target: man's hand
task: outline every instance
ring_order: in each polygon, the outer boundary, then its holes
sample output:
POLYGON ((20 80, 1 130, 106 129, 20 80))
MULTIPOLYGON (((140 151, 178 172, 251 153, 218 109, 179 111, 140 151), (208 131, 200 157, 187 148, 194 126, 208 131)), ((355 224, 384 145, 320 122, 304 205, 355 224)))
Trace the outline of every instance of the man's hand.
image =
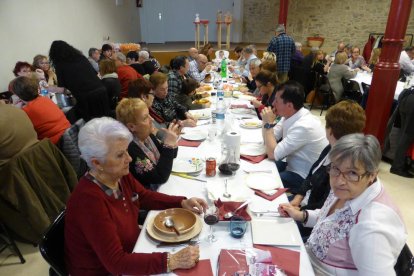
POLYGON ((264 123, 268 123, 271 124, 275 121, 276 117, 276 116, 272 110, 272 108, 270 107, 266 107, 262 110, 261 114, 262 120, 264 123))

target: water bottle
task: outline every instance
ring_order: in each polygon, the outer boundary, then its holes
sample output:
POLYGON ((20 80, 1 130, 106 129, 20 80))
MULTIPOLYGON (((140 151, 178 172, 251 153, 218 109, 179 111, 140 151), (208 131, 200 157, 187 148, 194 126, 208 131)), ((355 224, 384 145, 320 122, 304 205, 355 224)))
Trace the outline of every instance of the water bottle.
POLYGON ((47 91, 48 86, 47 82, 45 80, 41 80, 39 83, 40 92, 41 96, 47 97, 49 96, 48 89, 47 91))
POLYGON ((218 101, 216 107, 216 112, 215 110, 216 116, 216 123, 217 131, 219 136, 222 137, 222 135, 225 130, 225 116, 226 108, 223 97, 218 97, 218 101))
POLYGON ((227 77, 227 65, 226 60, 224 57, 221 62, 221 75, 222 79, 228 78, 227 77))

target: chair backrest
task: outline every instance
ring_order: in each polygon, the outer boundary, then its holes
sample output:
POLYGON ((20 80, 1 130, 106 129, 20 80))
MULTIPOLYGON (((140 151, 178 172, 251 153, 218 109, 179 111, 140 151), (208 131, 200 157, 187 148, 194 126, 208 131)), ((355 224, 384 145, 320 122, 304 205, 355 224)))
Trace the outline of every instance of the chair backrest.
POLYGON ((342 97, 345 99, 350 99, 355 101, 359 103, 360 101, 361 103, 362 93, 360 90, 360 88, 359 83, 353 80, 343 78, 341 79, 344 90, 343 95, 342 97))
POLYGON ((39 249, 43 257, 46 261, 57 274, 61 276, 68 275, 66 269, 64 257, 64 230, 65 216, 66 210, 63 210, 49 227, 46 231, 39 245, 39 249))
POLYGON ((215 53, 215 59, 220 59, 219 54, 220 51, 223 51, 224 52, 224 56, 227 60, 229 57, 229 51, 225 50, 217 50, 215 53))
POLYGON ((366 108, 368 96, 369 96, 370 85, 367 84, 363 82, 362 81, 361 85, 363 89, 363 92, 360 104, 363 108, 364 109, 366 108))
POLYGON ((414 270, 414 258, 407 244, 405 244, 398 258, 395 266, 394 267, 397 276, 410 276, 413 274, 414 270))

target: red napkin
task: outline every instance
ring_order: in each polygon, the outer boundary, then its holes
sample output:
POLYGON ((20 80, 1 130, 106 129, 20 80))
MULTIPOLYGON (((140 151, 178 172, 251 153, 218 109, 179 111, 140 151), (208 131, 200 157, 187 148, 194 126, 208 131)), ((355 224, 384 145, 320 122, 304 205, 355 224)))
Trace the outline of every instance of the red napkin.
POLYGON ((240 158, 254 164, 259 163, 265 159, 266 159, 267 155, 265 154, 263 155, 256 156, 244 155, 240 155, 240 158))
POLYGON ((211 267, 211 263, 209 259, 204 259, 206 260, 199 260, 199 261, 196 266, 190 269, 180 269, 174 270, 174 273, 180 276, 181 275, 198 275, 213 276, 212 268, 211 267))
POLYGON ((177 144, 179 145, 177 146, 192 147, 197 147, 203 142, 199 141, 191 141, 183 139, 180 139, 177 144))
POLYGON ((294 276, 299 275, 300 252, 287 249, 280 248, 271 246, 257 245, 255 243, 254 247, 258 249, 270 251, 272 256, 272 263, 278 266, 285 271, 288 276, 294 276))
MULTIPOLYGON (((222 221, 231 220, 229 219, 224 218, 224 214, 225 214, 231 211, 232 212, 245 202, 238 202, 230 201, 222 202, 219 198, 218 200, 214 202, 215 206, 218 207, 219 211, 219 220, 222 221)), ((236 215, 243 217, 246 221, 250 221, 251 219, 250 215, 247 212, 247 208, 248 204, 241 209, 237 211, 236 215)))
POLYGON ((218 272, 219 271, 218 275, 234 275, 236 271, 237 272, 241 272, 243 271, 248 273, 249 269, 246 261, 245 252, 244 250, 231 250, 221 249, 218 262, 219 268, 218 272))
POLYGON ((287 188, 279 188, 275 194, 270 196, 263 192, 259 190, 253 189, 255 192, 255 194, 266 199, 270 201, 272 201, 284 193, 289 189, 287 188))
POLYGON ((248 105, 246 104, 232 104, 230 108, 232 109, 239 108, 244 108, 248 109, 248 105))

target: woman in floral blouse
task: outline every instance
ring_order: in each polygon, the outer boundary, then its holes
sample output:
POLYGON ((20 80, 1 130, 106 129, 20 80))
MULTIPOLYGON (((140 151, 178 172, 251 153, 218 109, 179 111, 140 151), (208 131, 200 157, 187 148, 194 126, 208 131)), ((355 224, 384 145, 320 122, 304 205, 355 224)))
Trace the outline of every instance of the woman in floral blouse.
POLYGON ((167 181, 171 173, 173 161, 177 154, 177 134, 180 126, 174 122, 169 124, 168 129, 162 129, 163 135, 163 144, 151 133, 152 127, 152 122, 147 105, 141 99, 133 98, 125 98, 117 105, 116 112, 117 119, 127 126, 133 135, 133 139, 128 148, 128 152, 132 159, 130 166, 130 171, 135 178, 147 188, 153 190, 157 190, 159 186, 167 181))

